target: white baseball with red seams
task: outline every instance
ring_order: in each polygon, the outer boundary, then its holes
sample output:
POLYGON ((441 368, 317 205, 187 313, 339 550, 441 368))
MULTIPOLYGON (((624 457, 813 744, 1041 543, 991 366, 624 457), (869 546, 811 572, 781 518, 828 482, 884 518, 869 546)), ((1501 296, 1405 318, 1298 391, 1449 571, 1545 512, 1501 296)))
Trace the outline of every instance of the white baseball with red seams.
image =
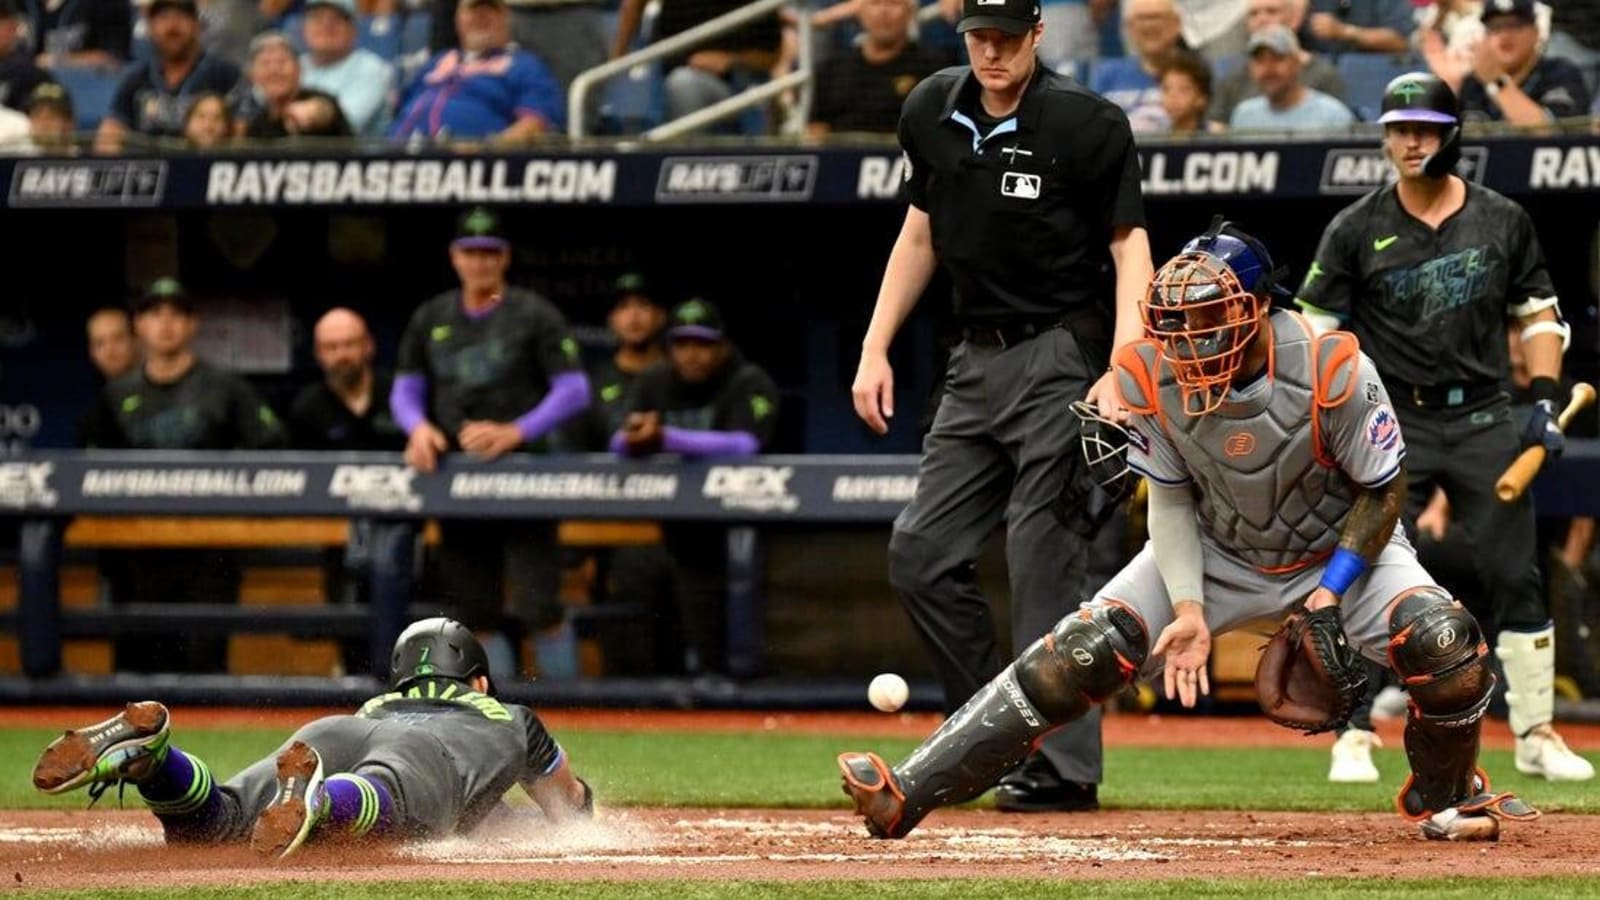
POLYGON ((909 693, 908 683, 900 676, 892 673, 882 673, 873 678, 868 689, 868 698, 873 707, 884 712, 894 712, 900 709, 907 701, 909 693))

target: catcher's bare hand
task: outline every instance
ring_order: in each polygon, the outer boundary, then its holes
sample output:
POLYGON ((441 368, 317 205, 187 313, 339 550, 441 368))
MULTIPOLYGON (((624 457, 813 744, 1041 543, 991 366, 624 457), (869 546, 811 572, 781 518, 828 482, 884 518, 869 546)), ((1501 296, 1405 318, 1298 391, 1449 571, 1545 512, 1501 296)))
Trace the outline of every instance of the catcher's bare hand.
POLYGON ((1101 416, 1114 422, 1125 423, 1129 417, 1129 411, 1123 404, 1116 380, 1117 376, 1114 371, 1107 371, 1092 385, 1085 398, 1086 402, 1096 407, 1101 416))
POLYGON ((1330 606, 1335 606, 1339 604, 1339 597, 1326 588, 1319 586, 1306 599, 1305 606, 1308 611, 1313 611, 1330 606))
POLYGON ((1163 629, 1152 651, 1155 656, 1165 655, 1164 674, 1165 693, 1169 699, 1176 695, 1184 707, 1192 708, 1199 697, 1209 694, 1207 666, 1211 641, 1210 631, 1204 620, 1201 604, 1190 601, 1180 601, 1175 607, 1176 617, 1173 622, 1163 629))

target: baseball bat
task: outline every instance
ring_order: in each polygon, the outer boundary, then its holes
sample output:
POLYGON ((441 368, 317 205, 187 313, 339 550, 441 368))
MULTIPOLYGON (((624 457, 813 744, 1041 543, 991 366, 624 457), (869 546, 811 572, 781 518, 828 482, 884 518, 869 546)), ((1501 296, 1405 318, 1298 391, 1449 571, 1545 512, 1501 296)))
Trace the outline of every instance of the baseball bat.
MULTIPOLYGON (((1519 498, 1540 470, 1546 456, 1546 449, 1541 445, 1535 445, 1524 450, 1499 478, 1495 487, 1497 496, 1504 502, 1512 502, 1519 498)), ((1579 382, 1573 386, 1568 404, 1558 417, 1558 426, 1564 431, 1576 414, 1596 399, 1595 388, 1588 384, 1579 382)))

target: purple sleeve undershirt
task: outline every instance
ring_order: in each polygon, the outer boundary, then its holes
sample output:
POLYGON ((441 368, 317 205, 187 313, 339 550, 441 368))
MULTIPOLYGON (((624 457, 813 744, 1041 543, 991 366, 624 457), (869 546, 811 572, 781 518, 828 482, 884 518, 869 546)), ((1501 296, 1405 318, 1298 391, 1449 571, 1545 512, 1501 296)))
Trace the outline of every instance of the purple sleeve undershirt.
POLYGON ((526 441, 536 440, 567 419, 585 409, 590 404, 591 390, 586 374, 579 371, 562 372, 551 379, 549 391, 537 405, 514 422, 526 441))
MULTIPOLYGON (((743 431, 707 431, 666 427, 663 431, 662 451, 691 457, 710 456, 753 456, 759 451, 759 444, 754 435, 743 431)), ((613 453, 622 454, 626 449, 625 432, 617 431, 610 440, 609 447, 613 453)))
POLYGON ((426 413, 427 385, 426 376, 421 374, 399 374, 394 379, 389 400, 392 415, 403 431, 409 435, 416 427, 426 421, 426 413))

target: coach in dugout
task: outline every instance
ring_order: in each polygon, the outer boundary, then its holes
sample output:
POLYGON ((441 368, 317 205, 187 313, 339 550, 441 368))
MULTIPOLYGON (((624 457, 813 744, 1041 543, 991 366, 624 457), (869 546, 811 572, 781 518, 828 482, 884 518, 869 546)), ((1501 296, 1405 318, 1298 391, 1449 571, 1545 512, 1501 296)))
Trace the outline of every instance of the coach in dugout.
MULTIPOLYGON (((676 307, 668 323, 668 361, 641 374, 630 393, 624 425, 611 437, 612 452, 635 457, 665 452, 691 458, 751 456, 766 448, 776 433, 778 389, 767 372, 744 358, 727 337, 719 310, 706 300, 693 299, 676 307)), ((715 672, 740 677, 759 674, 746 669, 746 661, 728 659, 726 635, 727 529, 716 525, 697 526, 680 523, 664 530, 664 543, 678 565, 677 592, 678 615, 662 624, 668 629, 681 620, 686 640, 685 667, 692 674, 715 672)))
MULTIPOLYGON (((179 450, 275 449, 285 445, 286 435, 277 417, 243 378, 198 359, 191 346, 199 325, 191 299, 177 279, 163 278, 154 281, 133 306, 133 324, 144 358, 143 365, 108 383, 100 398, 100 409, 87 418, 83 442, 88 448, 179 450)), ((237 558, 231 550, 141 550, 126 576, 126 595, 112 598, 119 603, 237 603, 241 575, 237 558)), ((226 669, 226 642, 222 638, 186 636, 178 629, 117 640, 114 655, 118 670, 142 672, 214 672, 226 669)))
MULTIPOLYGON (((423 473, 434 472, 443 453, 460 451, 480 460, 492 460, 512 452, 547 452, 552 431, 590 406, 591 386, 581 366, 577 343, 560 311, 538 293, 506 284, 512 249, 496 213, 478 206, 461 216, 449 253, 460 284, 419 306, 402 337, 390 404, 395 420, 407 434, 406 463, 423 473)), ((441 523, 441 538, 427 592, 474 630, 486 635, 495 681, 513 679, 520 668, 506 638, 493 636, 501 626, 503 600, 509 589, 512 616, 533 633, 542 677, 569 677, 577 673, 576 646, 558 596, 560 567, 555 521, 451 521, 441 523)))

